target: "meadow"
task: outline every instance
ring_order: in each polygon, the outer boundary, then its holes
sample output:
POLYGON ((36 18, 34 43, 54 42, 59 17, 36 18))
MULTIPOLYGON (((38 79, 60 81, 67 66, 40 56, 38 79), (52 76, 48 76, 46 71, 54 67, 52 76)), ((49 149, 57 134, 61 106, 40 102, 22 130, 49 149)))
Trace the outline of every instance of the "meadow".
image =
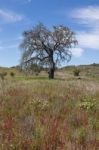
MULTIPOLYGON (((0 150, 98 150, 99 148, 99 83, 98 72, 96 77, 96 72, 95 72, 89 69, 86 74, 86 69, 84 70, 79 78, 72 75, 72 69, 62 70, 56 72, 54 80, 49 80, 46 74, 43 73, 39 76, 26 76, 20 73, 15 75, 15 77, 11 77, 9 74, 11 70, 7 70, 8 73, 5 79, 0 79, 0 150), (90 72, 94 73, 95 75, 91 75, 90 72)), ((98 70, 95 68, 96 71, 98 70)))

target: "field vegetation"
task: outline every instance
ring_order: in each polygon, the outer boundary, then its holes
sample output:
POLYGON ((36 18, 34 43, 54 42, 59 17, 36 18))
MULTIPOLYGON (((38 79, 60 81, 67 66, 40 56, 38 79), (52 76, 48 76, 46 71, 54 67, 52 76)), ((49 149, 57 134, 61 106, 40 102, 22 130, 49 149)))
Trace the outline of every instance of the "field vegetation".
POLYGON ((98 150, 99 148, 99 66, 88 65, 90 66, 79 66, 80 71, 80 78, 73 75, 74 67, 67 67, 56 71, 54 80, 49 80, 45 71, 41 72, 38 76, 34 75, 26 75, 21 72, 15 68, 1 68, 0 73, 8 72, 3 79, 0 75, 0 150, 98 150))

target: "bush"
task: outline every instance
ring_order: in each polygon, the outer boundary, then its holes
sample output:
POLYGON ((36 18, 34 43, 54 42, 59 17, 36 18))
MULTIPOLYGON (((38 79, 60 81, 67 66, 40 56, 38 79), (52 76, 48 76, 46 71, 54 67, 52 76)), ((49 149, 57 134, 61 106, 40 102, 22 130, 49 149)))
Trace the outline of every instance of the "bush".
POLYGON ((80 70, 76 68, 73 72, 74 74, 74 76, 79 76, 80 74, 80 70))
POLYGON ((10 74, 11 77, 14 77, 15 75, 14 71, 13 73, 12 71, 10 74))
POLYGON ((79 105, 81 109, 83 109, 89 111, 96 111, 97 107, 96 108, 97 105, 96 100, 94 99, 87 98, 89 99, 85 98, 79 105))
POLYGON ((6 75, 7 75, 7 72, 4 72, 0 73, 0 77, 3 81, 4 80, 6 75))

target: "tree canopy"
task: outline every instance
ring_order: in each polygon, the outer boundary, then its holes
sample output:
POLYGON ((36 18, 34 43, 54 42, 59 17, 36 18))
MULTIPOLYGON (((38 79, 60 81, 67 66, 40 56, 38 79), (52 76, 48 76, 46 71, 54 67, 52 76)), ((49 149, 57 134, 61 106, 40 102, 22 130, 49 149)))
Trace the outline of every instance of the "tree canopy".
POLYGON ((75 37, 75 33, 69 29, 69 28, 62 25, 55 26, 54 25, 52 30, 47 29, 42 23, 37 24, 39 25, 34 26, 31 30, 27 31, 24 31, 23 35, 23 39, 21 45, 22 52, 22 56, 21 65, 29 67, 28 66, 34 63, 39 64, 43 66, 47 66, 49 69, 48 74, 49 72, 49 78, 53 79, 54 77, 54 75, 55 67, 61 65, 62 62, 67 61, 67 62, 70 61, 72 54, 70 49, 76 45, 77 43, 77 41, 75 37))

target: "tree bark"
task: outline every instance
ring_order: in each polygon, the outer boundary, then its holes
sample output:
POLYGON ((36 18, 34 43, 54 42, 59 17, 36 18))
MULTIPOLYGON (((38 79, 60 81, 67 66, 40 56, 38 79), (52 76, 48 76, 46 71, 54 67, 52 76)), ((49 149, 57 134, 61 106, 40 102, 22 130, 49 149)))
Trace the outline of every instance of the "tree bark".
POLYGON ((49 79, 54 79, 54 73, 55 69, 54 68, 50 68, 48 74, 49 72, 49 79))
POLYGON ((49 79, 54 79, 55 66, 54 60, 53 57, 53 49, 50 53, 50 65, 48 75, 49 73, 49 79))

